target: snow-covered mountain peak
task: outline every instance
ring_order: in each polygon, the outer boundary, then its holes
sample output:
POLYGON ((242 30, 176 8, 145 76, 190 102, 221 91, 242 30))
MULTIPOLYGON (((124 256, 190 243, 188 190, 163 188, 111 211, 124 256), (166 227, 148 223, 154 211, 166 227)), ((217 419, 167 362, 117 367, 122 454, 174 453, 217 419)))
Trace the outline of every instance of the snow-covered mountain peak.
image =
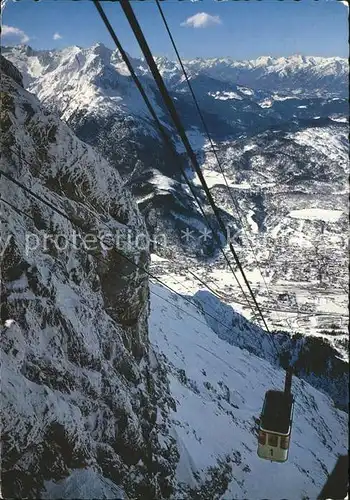
POLYGON ((110 57, 113 51, 114 50, 110 49, 107 47, 101 42, 96 42, 96 43, 92 45, 90 49, 88 49, 88 50, 98 54, 101 55, 105 55, 109 57, 110 57))
POLYGON ((164 71, 165 70, 171 71, 179 68, 179 64, 178 63, 167 58, 163 56, 155 56, 154 59, 159 69, 164 71))
POLYGON ((90 63, 96 62, 98 64, 109 66, 111 62, 111 59, 113 55, 113 51, 105 46, 105 45, 99 42, 89 48, 84 50, 84 54, 86 59, 90 63))
MULTIPOLYGON (((24 44, 20 44, 12 47, 9 47, 9 49, 12 49, 13 53, 18 54, 23 54, 27 56, 33 56, 36 52, 31 46, 24 44)), ((4 47, 5 51, 7 47, 4 47)))
MULTIPOLYGON (((129 73, 117 50, 113 51, 101 43, 96 43, 92 47, 84 48, 73 46, 54 51, 28 51, 23 48, 4 48, 5 55, 17 65, 24 77, 24 86, 31 92, 36 94, 45 105, 51 110, 60 111, 60 116, 65 120, 70 120, 75 113, 80 113, 82 109, 87 110, 93 115, 103 114, 105 116, 117 113, 125 115, 131 111, 138 116, 148 116, 147 109, 138 91, 134 86, 130 86, 129 73)), ((132 59, 132 63, 135 67, 139 61, 132 59)), ((155 106, 161 116, 162 113, 155 102, 155 106)))
POLYGON ((265 66, 271 64, 272 60, 273 59, 269 56, 260 56, 254 61, 252 63, 258 66, 259 65, 265 66))

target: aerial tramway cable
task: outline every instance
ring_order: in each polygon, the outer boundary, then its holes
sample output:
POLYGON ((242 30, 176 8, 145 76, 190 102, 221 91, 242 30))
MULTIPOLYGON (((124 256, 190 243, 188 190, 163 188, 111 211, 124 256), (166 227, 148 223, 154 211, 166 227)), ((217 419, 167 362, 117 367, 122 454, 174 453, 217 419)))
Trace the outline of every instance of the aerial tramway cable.
MULTIPOLYGON (((237 277, 233 268, 221 245, 220 238, 210 223, 207 216, 204 211, 191 183, 185 171, 182 166, 178 161, 178 156, 173 144, 164 127, 160 122, 143 88, 141 83, 134 70, 126 53, 123 48, 110 23, 98 0, 93 0, 94 3, 104 23, 119 51, 133 79, 145 102, 148 109, 156 124, 162 138, 165 144, 171 153, 174 160, 178 166, 183 177, 200 209, 200 210, 210 229, 218 245, 218 247, 229 267, 248 305, 252 310, 254 316, 255 316, 255 312, 240 282, 237 277)), ((264 326, 268 329, 265 321, 263 321, 264 326)), ((226 228, 224 227, 224 232, 226 232, 226 228)))
MULTIPOLYGON (((166 88, 162 78, 154 61, 151 52, 133 11, 128 1, 120 0, 120 3, 132 29, 149 66, 165 104, 168 110, 193 166, 198 176, 221 229, 225 235, 226 229, 221 217, 219 210, 216 206, 205 180, 201 171, 195 154, 189 142, 172 100, 166 88)), ((242 275, 245 283, 253 300, 253 302, 261 318, 267 332, 271 333, 252 289, 243 269, 237 254, 231 242, 229 242, 229 247, 233 255, 238 268, 242 275)), ((94 3, 114 41, 117 40, 115 33, 108 20, 98 0, 94 0, 94 3)), ((117 46, 120 45, 119 39, 117 46)), ((134 72, 132 74, 137 78, 134 72)))
POLYGON ((186 70, 183 63, 172 34, 170 28, 166 19, 159 0, 155 0, 163 22, 172 44, 174 50, 188 86, 194 102, 205 132, 211 147, 211 149, 218 165, 226 185, 229 196, 236 211, 243 230, 246 236, 257 265, 259 271, 262 277, 266 289, 269 296, 270 294, 268 286, 259 264, 258 260, 251 241, 248 237, 241 215, 241 210, 238 203, 232 194, 223 168, 220 161, 213 141, 196 96, 186 70))
MULTIPOLYGON (((222 230, 225 234, 225 227, 221 218, 220 213, 215 204, 200 168, 195 154, 189 142, 185 131, 180 120, 175 107, 156 65, 146 40, 136 18, 128 0, 120 0, 121 5, 143 53, 163 98, 165 104, 170 114, 187 153, 197 174, 211 206, 222 230)), ((294 399, 290 391, 288 393, 285 388, 284 394, 281 390, 276 392, 284 396, 280 398, 281 407, 277 411, 277 416, 280 411, 284 415, 288 415, 288 438, 282 442, 284 438, 279 436, 277 441, 279 444, 278 450, 283 450, 280 456, 275 456, 272 460, 285 461, 288 457, 288 453, 293 415, 293 403, 294 399), (287 453, 285 451, 287 446, 287 453)), ((278 350, 275 344, 274 339, 268 327, 263 314, 243 269, 238 256, 231 242, 229 242, 229 247, 235 259, 237 265, 241 273, 255 305, 261 317, 266 330, 270 336, 278 355, 278 350)), ((268 453, 271 460, 273 452, 271 447, 266 446, 266 450, 262 453, 259 440, 258 451, 259 456, 264 456, 264 452, 268 453)), ((286 380, 292 378, 292 371, 289 366, 286 372, 286 380)), ((271 424, 271 427, 267 429, 269 433, 274 433, 274 428, 271 424)), ((269 392, 265 394, 265 402, 269 392)), ((260 426, 260 434, 264 434, 260 426)))
MULTIPOLYGON (((214 144, 210 133, 191 83, 189 77, 185 68, 169 26, 159 0, 155 0, 161 17, 169 37, 179 63, 186 81, 205 132, 211 147, 211 149, 215 158, 226 185, 229 196, 236 211, 243 230, 245 234, 259 271, 269 298, 273 304, 274 303, 270 290, 263 274, 251 241, 244 226, 241 214, 241 210, 237 202, 231 192, 224 170, 218 157, 217 151, 214 144)), ((294 331, 290 322, 286 317, 286 322, 290 329, 294 331)), ((300 313, 298 309, 296 313, 300 313)))
MULTIPOLYGON (((172 99, 168 92, 162 77, 160 74, 142 30, 139 24, 128 0, 120 0, 120 3, 142 51, 160 92, 167 108, 174 123, 178 133, 184 145, 195 171, 206 194, 223 234, 225 234, 226 228, 218 208, 215 203, 205 179, 202 173, 196 156, 188 139, 185 131, 172 99)), ((267 331, 269 332, 269 328, 249 282, 246 276, 238 256, 231 242, 229 240, 228 245, 240 271, 258 312, 267 331)))

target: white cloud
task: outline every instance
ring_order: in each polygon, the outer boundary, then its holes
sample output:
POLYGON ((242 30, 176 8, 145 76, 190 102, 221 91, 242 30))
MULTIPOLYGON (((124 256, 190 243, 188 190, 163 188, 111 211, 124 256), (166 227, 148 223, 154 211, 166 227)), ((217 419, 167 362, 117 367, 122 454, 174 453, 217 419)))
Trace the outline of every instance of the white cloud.
POLYGON ((1 33, 2 37, 14 37, 19 38, 20 42, 22 43, 26 43, 28 42, 30 38, 29 37, 25 32, 18 28, 12 26, 4 25, 2 27, 1 33))
POLYGON ((194 15, 186 19, 185 21, 181 23, 181 26, 197 28, 204 28, 213 25, 223 24, 219 16, 213 16, 204 12, 202 12, 194 15))
POLYGON ((57 32, 55 32, 53 36, 53 40, 57 40, 62 39, 62 36, 57 32))

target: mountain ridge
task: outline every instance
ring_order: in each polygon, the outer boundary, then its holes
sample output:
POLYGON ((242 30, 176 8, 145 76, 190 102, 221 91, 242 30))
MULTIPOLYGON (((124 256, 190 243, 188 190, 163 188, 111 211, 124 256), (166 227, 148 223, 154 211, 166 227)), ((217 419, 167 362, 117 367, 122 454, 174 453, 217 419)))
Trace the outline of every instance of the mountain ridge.
MULTIPOLYGON (((296 55, 278 57, 266 56, 261 56, 255 59, 240 60, 229 57, 183 59, 184 65, 191 75, 203 72, 225 81, 232 81, 244 85, 251 85, 255 88, 269 90, 273 89, 283 91, 282 81, 286 91, 292 90, 301 93, 300 83, 304 92, 309 91, 311 95, 317 95, 327 90, 327 86, 333 87, 332 94, 339 92, 345 96, 348 84, 347 78, 348 70, 348 62, 346 58, 338 57, 305 56, 296 54, 296 55), (249 70, 253 72, 252 77, 248 75, 249 70), (295 87, 297 79, 300 85, 295 87), (308 84, 307 77, 311 80, 308 84), (319 84, 319 89, 315 82, 319 84), (312 84, 314 88, 312 93, 312 84)), ((164 56, 154 56, 155 61, 159 64, 160 72, 167 82, 171 83, 182 78, 181 68, 177 61, 171 60, 164 56)), ((30 46, 22 45, 13 47, 2 47, 5 54, 14 50, 33 56, 48 54, 54 54, 75 49, 81 53, 89 49, 76 46, 62 49, 46 50, 33 50, 30 46)), ((130 57, 136 72, 142 75, 151 75, 143 58, 130 57)), ((99 48, 101 53, 110 58, 113 54, 113 58, 120 61, 120 56, 117 49, 110 49, 99 41, 90 48, 99 48)))
POLYGON ((57 490, 72 493, 72 488, 80 490, 71 498, 79 498, 85 483, 95 483, 94 492, 103 498, 106 493, 114 499, 117 491, 127 489, 132 498, 162 498, 154 491, 163 491, 170 487, 172 480, 167 454, 173 449, 166 425, 167 408, 171 401, 166 381, 150 347, 148 333, 149 285, 147 275, 150 254, 134 245, 123 250, 124 255, 139 263, 139 267, 130 265, 113 246, 108 252, 97 240, 101 232, 116 233, 125 239, 127 230, 146 232, 144 221, 131 195, 124 187, 119 174, 102 156, 77 138, 64 122, 47 111, 38 100, 18 83, 18 72, 1 58, 1 136, 2 168, 7 176, 1 177, 2 219, 1 305, 2 415, 2 492, 6 498, 40 498, 45 485, 56 498, 57 490), (164 471, 156 478, 151 471, 159 457, 164 471), (52 483, 71 478, 56 488, 52 483), (96 243, 86 245, 86 235, 96 243), (133 471, 135 481, 128 478, 128 472, 133 471), (148 369, 153 358, 153 372, 148 369), (24 184, 27 190, 21 188, 18 182, 24 184))

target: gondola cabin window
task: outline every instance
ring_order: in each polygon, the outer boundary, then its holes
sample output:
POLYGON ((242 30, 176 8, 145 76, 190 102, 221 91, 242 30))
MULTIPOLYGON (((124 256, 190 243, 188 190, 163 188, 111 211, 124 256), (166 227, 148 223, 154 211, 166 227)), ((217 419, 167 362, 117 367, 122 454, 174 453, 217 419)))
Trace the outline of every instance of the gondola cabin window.
POLYGON ((279 439, 278 435, 273 434, 269 434, 268 437, 268 443, 269 445, 274 447, 278 446, 278 439, 279 439))
POLYGON ((273 461, 285 462, 288 458, 293 412, 293 396, 282 391, 270 390, 265 395, 263 409, 261 414, 258 441, 258 457, 273 461))

